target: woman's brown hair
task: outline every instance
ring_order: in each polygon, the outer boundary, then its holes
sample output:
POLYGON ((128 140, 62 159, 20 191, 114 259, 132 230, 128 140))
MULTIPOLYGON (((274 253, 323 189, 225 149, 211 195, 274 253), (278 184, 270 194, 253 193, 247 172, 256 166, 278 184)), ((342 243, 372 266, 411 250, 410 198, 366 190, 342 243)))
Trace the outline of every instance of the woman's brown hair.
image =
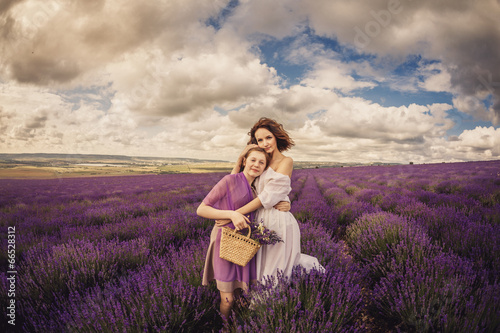
POLYGON ((248 144, 257 144, 255 137, 255 132, 260 128, 264 128, 268 130, 275 136, 277 143, 277 147, 280 152, 285 151, 289 149, 296 144, 294 142, 290 137, 283 127, 283 125, 270 118, 262 117, 257 122, 251 129, 249 133, 250 137, 248 144))

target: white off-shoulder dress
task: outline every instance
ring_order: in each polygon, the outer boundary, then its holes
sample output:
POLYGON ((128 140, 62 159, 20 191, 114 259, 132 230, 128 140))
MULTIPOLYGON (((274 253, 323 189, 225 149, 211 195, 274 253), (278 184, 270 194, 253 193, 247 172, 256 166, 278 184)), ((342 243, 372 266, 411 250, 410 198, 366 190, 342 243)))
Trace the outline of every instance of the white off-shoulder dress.
POLYGON ((324 269, 319 263, 317 258, 301 253, 300 236, 300 230, 297 221, 291 212, 282 212, 272 207, 281 201, 289 201, 288 195, 291 190, 291 181, 288 176, 278 173, 269 167, 255 182, 255 186, 258 197, 262 203, 263 207, 259 208, 256 215, 256 221, 259 222, 262 220, 264 225, 268 228, 275 231, 285 241, 272 245, 263 245, 256 255, 257 280, 262 281, 267 276, 272 275, 276 276, 279 269, 285 276, 290 277, 293 267, 300 265, 304 267, 308 272, 313 268, 320 270, 324 269))

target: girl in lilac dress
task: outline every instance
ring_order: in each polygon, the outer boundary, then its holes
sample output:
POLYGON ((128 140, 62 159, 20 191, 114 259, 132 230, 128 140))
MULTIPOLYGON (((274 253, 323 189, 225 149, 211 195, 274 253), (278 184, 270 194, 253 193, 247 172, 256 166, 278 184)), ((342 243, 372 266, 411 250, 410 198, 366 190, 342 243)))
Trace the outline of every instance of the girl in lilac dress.
MULTIPOLYGON (((243 157, 244 170, 236 174, 227 175, 220 180, 205 198, 196 211, 198 215, 210 219, 226 219, 231 221, 224 225, 233 229, 240 230, 248 228, 249 217, 235 211, 254 199, 254 195, 251 185, 256 178, 262 174, 269 164, 269 157, 262 148, 252 148, 246 152, 243 157)), ((214 227, 212 231, 203 274, 203 285, 208 285, 210 281, 215 279, 221 296, 220 312, 227 321, 234 301, 234 291, 247 290, 252 282, 256 281, 256 274, 255 257, 244 267, 234 264, 219 257, 220 249, 221 229, 223 222, 218 222, 214 227)), ((253 220, 253 213, 250 213, 250 219, 253 220)))

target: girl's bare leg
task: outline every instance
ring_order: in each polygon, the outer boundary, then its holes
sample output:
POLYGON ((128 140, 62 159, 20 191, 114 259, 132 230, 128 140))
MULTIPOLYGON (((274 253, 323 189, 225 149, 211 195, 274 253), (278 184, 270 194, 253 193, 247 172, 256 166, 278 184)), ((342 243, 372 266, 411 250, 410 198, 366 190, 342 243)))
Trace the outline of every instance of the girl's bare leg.
POLYGON ((220 310, 222 317, 223 315, 223 320, 227 322, 229 320, 230 316, 231 309, 234 303, 234 297, 233 293, 224 292, 220 291, 221 297, 220 310))

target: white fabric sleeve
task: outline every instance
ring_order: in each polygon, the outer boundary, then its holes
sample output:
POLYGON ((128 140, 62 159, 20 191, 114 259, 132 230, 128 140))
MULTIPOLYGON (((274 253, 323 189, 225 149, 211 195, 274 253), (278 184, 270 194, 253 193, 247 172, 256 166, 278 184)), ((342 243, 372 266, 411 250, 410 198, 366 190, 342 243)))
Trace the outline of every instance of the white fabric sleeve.
POLYGON ((258 195, 258 197, 262 204, 265 209, 271 208, 279 202, 282 201, 290 201, 288 195, 291 190, 291 181, 289 177, 278 173, 274 173, 273 176, 267 179, 262 190, 258 195))

